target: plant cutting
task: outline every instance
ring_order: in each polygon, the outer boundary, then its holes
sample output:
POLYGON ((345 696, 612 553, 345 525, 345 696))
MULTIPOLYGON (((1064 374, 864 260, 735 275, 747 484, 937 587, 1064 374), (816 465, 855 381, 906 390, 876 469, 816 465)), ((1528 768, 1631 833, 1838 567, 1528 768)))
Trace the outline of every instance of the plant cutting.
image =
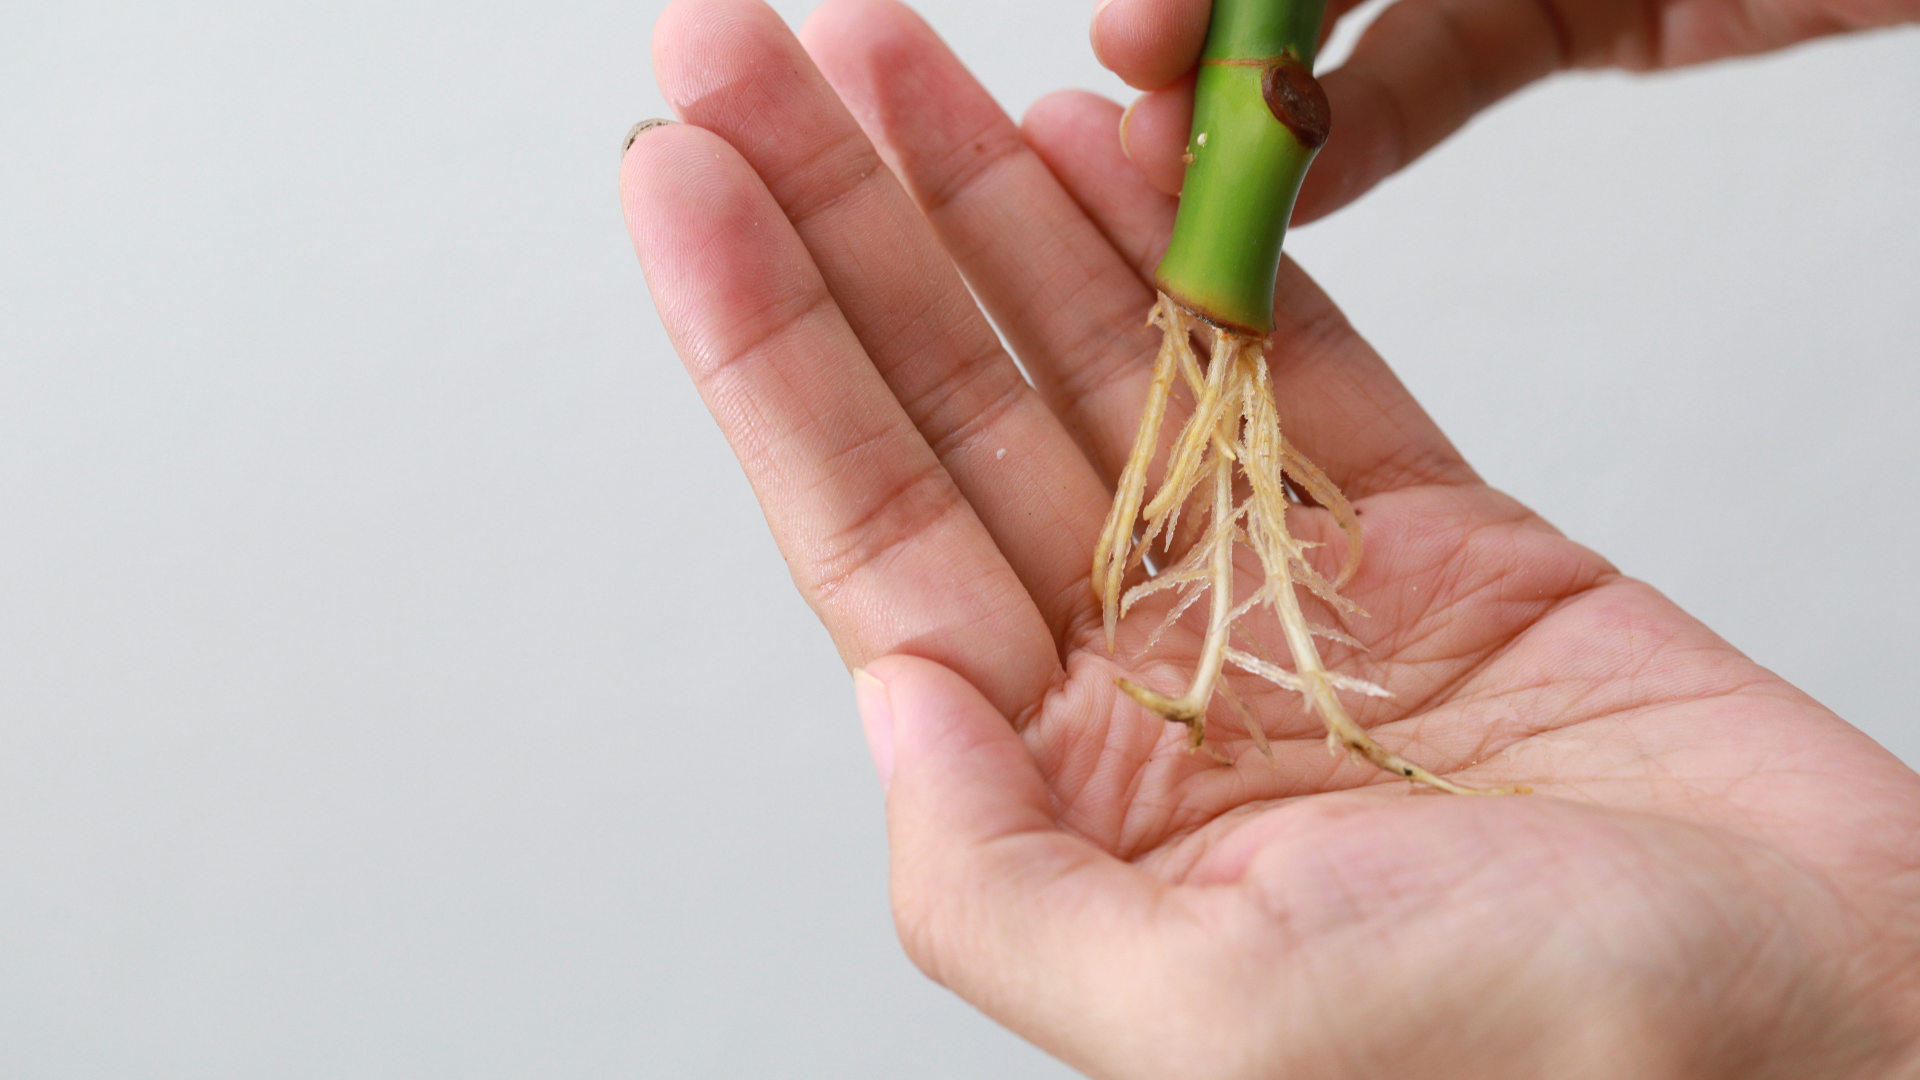
MULTIPOLYGON (((1168 591, 1175 597, 1162 631, 1205 595, 1209 601, 1205 637, 1189 688, 1176 698, 1122 678, 1121 689, 1156 714, 1189 727, 1191 748, 1201 748, 1210 704, 1217 692, 1233 699, 1221 673, 1228 664, 1300 695, 1326 727, 1329 751, 1354 755, 1409 780, 1452 793, 1486 793, 1445 779, 1379 745, 1347 713, 1338 693, 1391 696, 1382 686, 1328 670, 1315 637, 1361 647, 1345 630, 1310 621, 1300 602, 1302 586, 1340 618, 1361 611, 1339 592, 1358 569, 1363 547, 1358 517, 1337 486, 1286 439, 1265 354, 1284 235, 1302 180, 1331 128, 1329 100, 1312 73, 1325 0, 1215 0, 1197 79, 1182 191, 1169 247, 1155 273, 1158 298, 1148 321, 1164 334, 1136 436, 1094 555, 1092 585, 1102 604, 1108 649, 1114 649, 1117 624, 1141 599, 1168 591), (1331 580, 1316 569, 1286 525, 1293 491, 1330 512, 1346 540, 1341 569, 1331 580), (1234 633, 1246 615, 1269 609, 1278 620, 1293 667, 1289 670, 1234 633), (1235 545, 1251 548, 1264 575, 1261 586, 1235 601, 1235 545), (1163 456, 1161 433, 1176 382, 1192 394, 1193 408, 1163 456), (1126 583, 1159 543, 1171 562, 1129 590, 1126 583), (1149 471, 1161 460, 1159 485, 1148 499, 1149 471), (1181 537, 1193 540, 1176 558, 1172 552, 1181 537), (1179 529, 1183 509, 1191 521, 1186 534, 1179 529)), ((1256 745, 1266 753, 1267 737, 1246 709, 1238 709, 1256 745)))

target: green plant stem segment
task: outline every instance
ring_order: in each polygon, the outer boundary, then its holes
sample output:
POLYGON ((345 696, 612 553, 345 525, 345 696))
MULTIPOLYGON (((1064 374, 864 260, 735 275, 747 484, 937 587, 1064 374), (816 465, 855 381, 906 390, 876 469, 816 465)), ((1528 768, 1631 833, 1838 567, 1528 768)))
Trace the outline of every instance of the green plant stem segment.
POLYGON ((1216 0, 1198 75, 1184 182, 1169 249, 1155 274, 1160 289, 1195 313, 1224 328, 1262 338, 1272 330, 1273 293, 1285 230, 1306 171, 1326 137, 1330 119, 1325 96, 1311 74, 1325 0, 1216 0))

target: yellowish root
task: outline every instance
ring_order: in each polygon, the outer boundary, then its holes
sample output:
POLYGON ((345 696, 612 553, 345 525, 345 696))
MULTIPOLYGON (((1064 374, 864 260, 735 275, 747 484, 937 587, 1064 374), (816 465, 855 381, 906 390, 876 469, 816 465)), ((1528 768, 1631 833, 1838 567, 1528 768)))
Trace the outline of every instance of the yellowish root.
POLYGON ((1419 784, 1458 794, 1512 793, 1526 788, 1476 789, 1453 783, 1383 748, 1349 717, 1334 691, 1341 690, 1372 696, 1391 696, 1380 686, 1327 671, 1318 653, 1315 636, 1358 644, 1338 630, 1308 623, 1294 587, 1301 584, 1338 613, 1360 611, 1337 591, 1356 571, 1361 553, 1360 525, 1350 505, 1333 483, 1283 439, 1261 340, 1210 326, 1162 294, 1148 321, 1164 331, 1146 406, 1093 560, 1093 588, 1101 600, 1108 647, 1112 652, 1118 622, 1141 598, 1172 589, 1178 598, 1155 638, 1204 593, 1211 594, 1208 627, 1192 683, 1180 697, 1168 697, 1123 678, 1119 686, 1137 701, 1165 718, 1188 725, 1193 749, 1201 748, 1209 705, 1216 690, 1227 693, 1263 753, 1267 737, 1219 677, 1226 663, 1301 694, 1326 725, 1330 752, 1345 752, 1419 784), (1341 572, 1329 582, 1304 557, 1309 545, 1293 539, 1286 528, 1288 478, 1334 515, 1348 542, 1341 572), (1231 644, 1233 623, 1262 604, 1275 611, 1294 663, 1291 671, 1231 644), (1171 548, 1181 509, 1192 500, 1206 516, 1204 534, 1177 561, 1124 593, 1124 581, 1158 539, 1171 548), (1147 471, 1155 457, 1174 379, 1184 379, 1196 406, 1167 453, 1165 474, 1151 500, 1146 499, 1147 471), (1236 606, 1232 599, 1234 543, 1252 547, 1264 567, 1264 585, 1236 606), (1210 355, 1204 368, 1190 338, 1200 329, 1211 332, 1210 355), (1235 505, 1236 467, 1251 494, 1235 505), (1210 480, 1210 489, 1198 501, 1192 498, 1210 480))

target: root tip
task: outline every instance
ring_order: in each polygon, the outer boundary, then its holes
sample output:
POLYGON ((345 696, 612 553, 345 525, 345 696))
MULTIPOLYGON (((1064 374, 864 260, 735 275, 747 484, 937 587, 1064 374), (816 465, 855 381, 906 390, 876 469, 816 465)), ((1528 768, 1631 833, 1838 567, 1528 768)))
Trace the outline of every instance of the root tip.
POLYGON ((1204 708, 1195 709, 1178 700, 1171 698, 1121 677, 1115 683, 1121 690, 1138 703, 1166 720, 1191 725, 1204 716, 1204 708))

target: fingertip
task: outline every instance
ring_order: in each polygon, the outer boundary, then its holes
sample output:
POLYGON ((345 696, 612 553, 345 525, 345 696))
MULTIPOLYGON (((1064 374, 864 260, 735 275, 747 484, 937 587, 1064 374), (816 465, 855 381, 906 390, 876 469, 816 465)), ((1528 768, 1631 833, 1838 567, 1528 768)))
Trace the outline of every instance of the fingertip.
POLYGON ((1089 41, 1097 61, 1111 70, 1114 66, 1106 54, 1102 44, 1105 38, 1103 31, 1102 16, 1116 0, 1099 0, 1090 21, 1089 30, 1089 41))
POLYGON ((1091 91, 1069 88, 1051 92, 1036 100, 1021 117, 1020 124, 1023 132, 1053 129, 1071 120, 1088 108, 1111 110, 1119 108, 1116 104, 1091 91))
POLYGON ((677 114, 698 123, 700 118, 689 116, 689 108, 736 80, 763 77, 766 58, 780 53, 782 39, 791 39, 791 32, 778 13, 759 0, 673 0, 656 21, 651 45, 655 77, 663 95, 677 114))
POLYGON ((637 122, 629 129, 622 142, 620 163, 617 181, 623 212, 631 236, 638 243, 638 235, 635 231, 634 208, 637 192, 635 186, 644 171, 635 159, 634 147, 644 136, 674 122, 666 119, 654 118, 637 122))
POLYGON ((695 10, 707 0, 674 0, 661 10, 655 21, 650 39, 651 60, 657 84, 677 113, 680 109, 680 102, 675 92, 680 59, 697 45, 689 37, 703 23, 695 10))
POLYGON ((999 105, 969 72, 936 30, 908 6, 893 0, 831 0, 815 12, 802 31, 804 43, 825 78, 883 158, 917 199, 937 198, 942 185, 965 174, 965 163, 1019 150, 1017 134, 999 105))
POLYGON ((865 66, 879 71, 892 65, 914 65, 916 52, 939 42, 939 35, 915 10, 895 0, 828 0, 813 11, 797 32, 800 42, 835 87, 851 67, 865 66))
POLYGON ((673 215, 663 204, 677 202, 681 196, 681 182, 692 168, 705 179, 711 171, 703 159, 715 157, 707 143, 720 141, 704 129, 671 121, 657 119, 639 122, 629 131, 622 154, 619 182, 622 204, 631 236, 645 255, 643 241, 651 231, 648 224, 673 215))
MULTIPOLYGON (((858 31, 873 26, 876 22, 893 19, 902 14, 901 5, 891 0, 825 0, 805 19, 798 31, 799 38, 811 53, 818 46, 825 46, 850 31, 858 31)), ((904 13, 918 19, 909 8, 904 13)))
POLYGON ((1185 157, 1192 119, 1195 81, 1189 75, 1164 89, 1143 95, 1122 116, 1120 139, 1123 151, 1152 187, 1164 194, 1177 195, 1181 189, 1185 173, 1185 157))
POLYGON ((718 135, 694 124, 676 123, 657 127, 637 137, 623 159, 621 177, 622 205, 631 240, 657 309, 686 366, 704 392, 720 392, 705 381, 752 341, 820 301, 824 288, 800 241, 761 180, 737 150, 718 135))
POLYGON ((1077 89, 1066 89, 1053 92, 1034 102, 1020 120, 1019 127, 1023 138, 1042 158, 1061 181, 1071 187, 1063 173, 1063 167, 1080 164, 1075 155, 1090 157, 1097 163, 1093 167, 1123 174, 1128 172, 1124 152, 1114 153, 1120 146, 1120 126, 1125 114, 1118 104, 1094 92, 1077 89))
POLYGON ((1211 13, 1211 0, 1104 0, 1093 15, 1089 36, 1098 61, 1136 89, 1154 90, 1167 86, 1196 64, 1202 50, 1211 13))

